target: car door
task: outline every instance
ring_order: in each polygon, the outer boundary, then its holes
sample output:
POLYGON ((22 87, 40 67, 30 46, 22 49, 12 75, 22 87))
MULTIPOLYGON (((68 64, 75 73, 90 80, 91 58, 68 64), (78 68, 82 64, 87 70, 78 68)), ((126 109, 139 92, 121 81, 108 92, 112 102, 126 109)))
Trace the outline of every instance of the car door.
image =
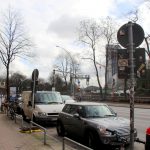
POLYGON ((78 105, 74 106, 74 107, 70 113, 71 114, 73 115, 71 116, 69 122, 70 120, 70 132, 74 135, 79 136, 77 137, 82 137, 84 132, 85 124, 86 124, 83 117, 84 117, 84 110, 83 106, 79 106, 78 105))

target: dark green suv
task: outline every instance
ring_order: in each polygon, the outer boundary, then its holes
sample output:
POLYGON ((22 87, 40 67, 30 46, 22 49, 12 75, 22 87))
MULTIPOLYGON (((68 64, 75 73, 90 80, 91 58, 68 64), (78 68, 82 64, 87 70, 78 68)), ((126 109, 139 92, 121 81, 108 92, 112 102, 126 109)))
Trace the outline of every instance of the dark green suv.
MULTIPOLYGON (((127 118, 117 117, 116 113, 107 105, 103 103, 83 102, 76 102, 74 103, 66 104, 63 109, 61 113, 59 114, 57 122, 57 132, 59 136, 63 136, 67 134, 69 134, 82 139, 86 142, 86 145, 94 149, 95 149, 100 145, 109 145, 118 146, 122 144, 122 140, 120 139, 124 139, 126 142, 126 144, 129 144, 130 140, 130 122, 127 118), (113 134, 116 133, 118 134, 113 134)), ((135 130, 135 139, 137 135, 137 133, 136 128, 135 130)))

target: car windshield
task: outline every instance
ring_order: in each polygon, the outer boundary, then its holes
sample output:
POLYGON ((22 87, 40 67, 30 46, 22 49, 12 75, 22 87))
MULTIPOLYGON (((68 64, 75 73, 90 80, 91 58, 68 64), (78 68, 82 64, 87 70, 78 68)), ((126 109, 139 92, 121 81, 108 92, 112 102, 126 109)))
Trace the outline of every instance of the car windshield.
POLYGON ((73 98, 68 95, 62 95, 62 99, 65 100, 73 100, 73 98))
POLYGON ((35 98, 35 103, 45 104, 49 104, 62 103, 62 99, 59 93, 55 93, 54 92, 50 93, 36 93, 35 98))
POLYGON ((105 105, 93 105, 95 106, 91 105, 89 106, 87 106, 85 107, 86 115, 87 118, 94 118, 101 117, 99 118, 110 117, 115 116, 114 112, 108 107, 105 105))

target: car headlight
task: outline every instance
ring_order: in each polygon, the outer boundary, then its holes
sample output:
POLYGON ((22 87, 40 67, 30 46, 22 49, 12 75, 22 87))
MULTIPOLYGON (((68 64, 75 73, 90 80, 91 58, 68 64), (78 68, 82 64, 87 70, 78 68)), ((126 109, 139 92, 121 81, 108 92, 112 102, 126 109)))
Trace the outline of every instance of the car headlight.
POLYGON ((107 131, 105 127, 99 127, 99 130, 101 134, 110 135, 112 135, 111 132, 107 131))
POLYGON ((44 112, 38 112, 38 115, 41 116, 46 116, 46 113, 44 112))

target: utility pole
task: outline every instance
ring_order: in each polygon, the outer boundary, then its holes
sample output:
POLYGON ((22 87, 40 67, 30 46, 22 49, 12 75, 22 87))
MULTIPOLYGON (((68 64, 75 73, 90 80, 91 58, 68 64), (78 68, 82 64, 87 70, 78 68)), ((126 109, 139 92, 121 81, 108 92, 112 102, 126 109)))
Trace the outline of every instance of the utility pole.
POLYGON ((53 71, 53 84, 52 91, 55 91, 55 68, 53 71))

